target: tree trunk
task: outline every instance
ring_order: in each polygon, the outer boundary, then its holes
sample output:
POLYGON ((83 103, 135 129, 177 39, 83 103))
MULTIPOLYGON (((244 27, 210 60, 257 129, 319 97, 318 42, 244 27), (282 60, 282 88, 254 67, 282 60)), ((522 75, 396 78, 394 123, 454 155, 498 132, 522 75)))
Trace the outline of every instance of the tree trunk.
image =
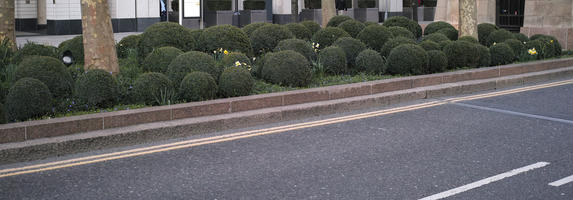
POLYGON ((291 14, 292 18, 291 18, 293 23, 297 23, 298 21, 298 0, 291 0, 291 14))
POLYGON ((336 15, 335 0, 321 0, 322 10, 322 26, 325 27, 330 19, 336 15))
POLYGON ((477 39, 478 38, 477 25, 477 7, 476 0, 460 0, 459 5, 459 18, 460 36, 469 36, 473 37, 477 39))
POLYGON ((5 38, 8 38, 11 43, 12 49, 16 50, 17 49, 15 32, 15 7, 14 0, 3 0, 1 1, 0 2, 0 42, 4 41, 5 38))
POLYGON ((85 60, 84 69, 88 70, 91 69, 103 69, 115 75, 119 72, 118 61, 116 52, 115 43, 112 26, 108 2, 107 0, 81 0, 83 37, 85 60))

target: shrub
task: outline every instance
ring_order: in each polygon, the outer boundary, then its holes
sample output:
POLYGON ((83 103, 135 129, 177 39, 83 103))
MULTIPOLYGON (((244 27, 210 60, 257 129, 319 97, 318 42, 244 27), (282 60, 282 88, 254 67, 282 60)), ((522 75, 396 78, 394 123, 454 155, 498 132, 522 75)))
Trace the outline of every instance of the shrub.
POLYGON ((375 50, 380 51, 381 49, 387 41, 391 38, 392 38, 392 33, 386 27, 378 25, 371 25, 373 26, 368 26, 361 31, 357 36, 357 39, 361 40, 368 47, 375 50))
POLYGON ((395 16, 388 18, 385 22, 384 20, 383 26, 389 27, 396 26, 404 27, 414 34, 415 37, 417 38, 421 37, 422 33, 422 30, 420 25, 416 22, 405 17, 401 16, 395 16))
POLYGON ((12 63, 17 64, 18 64, 27 57, 32 56, 45 56, 54 58, 58 58, 58 55, 56 47, 39 44, 31 43, 33 42, 28 42, 21 48, 17 51, 15 53, 12 59, 12 63))
POLYGON ((220 25, 216 26, 210 27, 203 31, 198 42, 200 46, 204 52, 213 52, 213 51, 221 48, 225 50, 242 52, 243 53, 249 53, 251 48, 251 42, 247 34, 246 34, 240 29, 234 26, 230 25, 220 25))
POLYGON ((296 23, 290 23, 285 25, 289 30, 295 37, 295 38, 309 41, 311 38, 312 37, 312 33, 304 26, 300 24, 296 23))
POLYGON ((320 63, 323 67, 326 73, 336 75, 340 74, 344 74, 347 70, 347 63, 346 56, 344 50, 339 47, 332 46, 324 49, 320 51, 318 58, 318 59, 320 63))
POLYGON ((367 21, 363 23, 365 26, 366 27, 372 25, 379 25, 377 22, 367 21))
POLYGON ((244 30, 245 34, 247 34, 249 38, 251 37, 253 32, 259 28, 263 26, 270 24, 268 23, 262 22, 258 22, 256 23, 249 24, 242 28, 243 32, 244 30))
POLYGON ((562 47, 559 42, 555 37, 547 35, 535 35, 531 37, 536 39, 533 40, 537 40, 540 41, 544 44, 542 52, 544 54, 540 55, 544 58, 549 58, 559 56, 562 54, 562 47))
POLYGON ((527 55, 534 57, 537 59, 544 59, 545 49, 546 44, 543 41, 539 40, 531 40, 525 44, 525 47, 528 54, 527 55), (529 55, 529 52, 527 51, 534 49, 535 49, 537 53, 536 55, 529 55))
POLYGON ((450 39, 451 40, 458 40, 459 33, 456 29, 444 28, 446 29, 441 29, 436 32, 436 33, 440 33, 444 35, 450 39))
POLYGON ((288 50, 274 53, 267 56, 264 61, 264 66, 262 70, 262 74, 264 79, 271 83, 278 84, 284 86, 302 87, 306 86, 310 83, 312 75, 311 70, 310 64, 303 56, 298 53, 293 51, 288 50))
POLYGON ((463 36, 458 39, 460 41, 464 41, 475 44, 479 44, 479 41, 475 38, 471 36, 463 36))
POLYGON ((242 64, 243 63, 250 66, 251 65, 251 61, 250 60, 245 54, 238 52, 232 52, 227 55, 225 55, 221 61, 221 64, 223 68, 233 66, 235 66, 235 63, 238 62, 242 64))
POLYGON ((522 42, 526 42, 530 41, 529 38, 525 35, 521 33, 513 33, 515 38, 520 41, 522 42))
POLYGON ((437 43, 439 43, 443 41, 450 41, 450 39, 443 34, 439 33, 433 33, 435 34, 431 34, 424 37, 423 40, 424 41, 428 40, 433 41, 437 43))
POLYGON ((327 24, 327 27, 336 27, 343 22, 349 20, 354 20, 350 17, 345 15, 339 15, 332 17, 327 24))
POLYGON ((117 100, 118 94, 118 83, 116 79, 110 73, 99 69, 88 71, 79 77, 78 78, 75 85, 75 94, 78 100, 81 104, 85 104, 89 106, 93 106, 103 108, 109 107, 114 105, 117 100))
POLYGON ((62 42, 58 47, 58 54, 60 59, 64 57, 65 56, 71 56, 73 59, 74 64, 76 63, 83 64, 84 62, 84 53, 83 38, 80 34, 80 36, 77 36, 72 39, 62 42))
POLYGON ((259 28, 252 33, 251 38, 253 49, 256 55, 259 55, 268 52, 272 51, 278 44, 282 40, 289 39, 294 37, 290 31, 284 26, 279 25, 275 24, 270 24, 259 28))
POLYGON ((174 89, 172 83, 167 76, 161 73, 153 72, 149 72, 140 75, 136 80, 133 87, 136 98, 138 102, 143 103, 149 105, 161 105, 163 99, 172 100, 168 97, 173 97, 174 89))
POLYGON ((509 39, 515 39, 512 33, 504 29, 500 29, 493 32, 488 36, 487 41, 487 46, 491 46, 495 43, 501 43, 509 39))
POLYGON ((525 49, 525 45, 520 41, 516 39, 509 39, 503 42, 503 43, 508 45, 513 51, 516 58, 519 58, 521 54, 526 53, 525 49))
POLYGON ((453 41, 449 40, 445 40, 437 43, 440 45, 440 49, 443 51, 447 45, 451 44, 453 41))
POLYGON ((200 40, 201 34, 202 34, 204 29, 192 29, 190 32, 190 33, 195 40, 196 41, 198 42, 200 40))
POLYGON ((478 67, 489 66, 489 65, 491 61, 491 57, 489 49, 485 46, 480 44, 476 44, 475 47, 476 48, 477 58, 474 62, 478 64, 477 65, 478 67))
POLYGON ((477 57, 475 49, 475 45, 471 43, 463 41, 454 41, 444 47, 444 52, 448 57, 448 69, 452 69, 464 67, 474 67, 474 62, 477 57))
POLYGON ((23 121, 32 118, 40 117, 49 113, 52 107, 52 94, 46 85, 37 79, 31 78, 23 78, 14 83, 6 97, 5 108, 6 119, 9 121, 17 121, 15 120, 23 121))
POLYGON ((209 55, 202 52, 192 51, 180 55, 173 60, 168 67, 167 75, 174 85, 179 85, 184 77, 189 73, 195 71, 199 71, 208 73, 216 80, 218 80, 220 73, 220 69, 216 65, 216 63, 212 56, 209 55))
POLYGON ((414 39, 412 40, 416 39, 414 35, 407 29, 402 27, 396 26, 392 27, 389 27, 388 30, 392 33, 393 37, 400 37, 398 36, 414 39))
POLYGON ((487 45, 487 39, 491 33, 499 29, 496 25, 487 23, 481 23, 483 24, 478 24, 478 41, 483 45, 487 45))
POLYGON ((333 45, 333 46, 337 46, 344 50, 345 52, 346 57, 347 61, 349 67, 354 67, 355 65, 355 60, 359 53, 366 49, 366 45, 360 41, 360 40, 349 37, 344 37, 337 39, 333 45))
POLYGON ((515 55, 513 51, 510 46, 504 43, 499 43, 501 44, 492 45, 490 48, 491 62, 491 66, 508 64, 514 61, 515 57, 515 55))
POLYGON ((72 65, 68 67, 67 70, 71 76, 73 81, 75 82, 79 76, 85 73, 83 66, 84 65, 72 65))
POLYGON ((142 59, 144 58, 156 48, 167 46, 171 46, 179 49, 183 51, 190 51, 196 47, 197 41, 193 37, 190 30, 176 23, 170 22, 160 22, 152 25, 147 28, 144 33, 142 33, 138 48, 138 57, 142 59))
POLYGON ((420 43, 419 42, 419 46, 421 46, 424 50, 428 51, 435 50, 441 50, 440 45, 437 43, 430 40, 425 40, 427 41, 424 41, 420 43))
POLYGON ((264 61, 266 57, 271 56, 269 55, 273 53, 271 52, 269 53, 268 53, 261 55, 258 57, 253 58, 253 64, 251 68, 251 75, 260 79, 263 79, 262 74, 262 69, 264 66, 264 61))
POLYGON ((210 74, 203 72, 191 72, 185 76, 180 85, 179 90, 179 98, 183 100, 188 102, 195 101, 201 101, 213 99, 215 98, 218 90, 218 87, 214 78, 210 74))
POLYGON ((310 61, 314 60, 316 56, 313 48, 310 43, 303 40, 297 39, 288 39, 280 42, 276 48, 275 47, 275 52, 278 51, 291 50, 299 53, 305 57, 310 61))
POLYGON ((381 56, 386 57, 388 57, 391 51, 396 47, 402 44, 415 44, 415 42, 408 38, 401 37, 398 37, 394 38, 385 43, 381 50, 381 56))
POLYGON ((547 35, 539 34, 535 34, 531 36, 530 39, 531 40, 536 40, 544 37, 547 35))
POLYGON ((369 74, 382 74, 386 71, 383 58, 382 58, 378 52, 370 49, 367 49, 363 51, 356 57, 356 66, 357 70, 361 72, 365 72, 369 74))
POLYGON ((164 73, 166 72, 169 65, 176 57, 184 53, 180 50, 174 47, 162 47, 156 49, 147 56, 143 62, 142 67, 142 69, 146 72, 155 72, 164 73))
POLYGON ((428 73, 438 73, 443 72, 447 69, 448 65, 448 59, 445 53, 441 51, 437 50, 430 50, 432 51, 427 51, 428 57, 428 73))
POLYGON ((393 49, 387 59, 386 65, 387 69, 390 74, 399 74, 403 75, 414 74, 412 75, 424 74, 427 70, 428 56, 424 49, 416 45, 412 44, 403 44, 393 49))
POLYGON ((313 35, 321 29, 321 26, 317 23, 313 21, 307 20, 308 21, 304 21, 300 23, 302 25, 306 27, 311 33, 313 35))
POLYGON ((342 29, 348 33, 351 37, 356 37, 365 27, 366 26, 362 23, 358 21, 354 20, 346 20, 338 25, 337 27, 342 29))
POLYGON ((440 21, 435 21, 437 22, 433 22, 427 25, 424 31, 424 35, 429 35, 437 32, 442 29, 455 29, 452 25, 446 22, 440 21))
POLYGON ((141 37, 140 35, 131 35, 124 37, 116 46, 116 48, 117 54, 119 58, 127 58, 129 54, 129 51, 133 50, 137 50, 137 48, 139 41, 141 37))
POLYGON ((344 37, 350 37, 350 35, 345 31, 339 28, 335 27, 328 27, 320 30, 313 36, 312 41, 313 42, 320 44, 320 49, 330 46, 338 39, 344 37))
POLYGON ((254 84, 254 80, 251 75, 249 71, 243 68, 237 67, 227 67, 223 72, 220 79, 219 83, 220 87, 219 88, 221 96, 228 97, 245 96, 250 94, 253 88, 254 84))
POLYGON ((66 97, 70 95, 72 91, 73 85, 72 78, 66 67, 62 62, 57 59, 52 57, 40 56, 31 56, 22 61, 18 66, 15 73, 16 80, 22 79, 27 77, 36 79, 42 81, 50 90, 54 97, 59 98, 66 97))

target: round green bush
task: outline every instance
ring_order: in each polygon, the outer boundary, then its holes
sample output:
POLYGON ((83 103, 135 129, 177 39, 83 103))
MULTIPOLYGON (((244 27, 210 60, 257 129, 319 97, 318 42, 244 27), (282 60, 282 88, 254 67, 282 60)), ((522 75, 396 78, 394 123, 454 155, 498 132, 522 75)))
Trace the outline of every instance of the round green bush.
POLYGON ((190 32, 192 36, 195 40, 196 41, 198 42, 200 40, 201 34, 202 34, 204 29, 192 29, 190 32))
POLYGON ((489 49, 485 46, 480 44, 476 44, 475 46, 476 50, 477 59, 473 60, 475 61, 473 62, 478 64, 473 64, 471 65, 476 65, 479 67, 489 66, 491 61, 491 57, 489 49))
POLYGON ((392 33, 386 27, 378 25, 372 25, 365 28, 358 34, 356 38, 362 41, 369 48, 379 51, 390 38, 392 38, 392 33))
POLYGON ((355 60, 359 53, 366 49, 366 45, 360 41, 360 40, 349 37, 342 37, 344 38, 340 38, 334 42, 333 46, 336 46, 342 48, 345 52, 345 53, 349 67, 354 67, 355 65, 355 60))
POLYGON ((169 65, 176 57, 184 53, 180 50, 174 47, 162 47, 156 49, 148 55, 145 59, 142 64, 142 67, 143 71, 148 72, 155 72, 164 73, 166 72, 169 65))
POLYGON ((259 28, 252 33, 251 38, 254 53, 257 55, 263 54, 267 52, 271 52, 278 44, 281 41, 287 39, 294 38, 293 34, 284 26, 279 25, 275 24, 269 24, 259 28))
POLYGON ((243 27, 242 30, 247 34, 249 38, 251 37, 253 32, 259 28, 263 26, 267 25, 270 23, 262 22, 259 22, 255 23, 249 24, 243 27))
POLYGON ((58 58, 58 55, 56 47, 39 44, 31 43, 33 42, 28 42, 21 48, 17 51, 15 53, 12 59, 12 63, 17 64, 18 64, 27 57, 32 56, 45 56, 49 57, 58 58))
POLYGON ((424 49, 419 46, 412 44, 404 44, 399 46, 392 50, 388 57, 386 61, 387 70, 390 74, 394 74, 409 75, 407 74, 417 75, 426 73, 427 71, 428 56, 424 49))
POLYGON ((385 73, 386 70, 383 59, 377 51, 369 49, 363 50, 365 51, 360 52, 356 58, 356 65, 357 71, 361 72, 365 72, 369 74, 381 74, 385 73))
POLYGON ((544 44, 542 50, 542 55, 540 55, 544 58, 549 58, 559 56, 562 54, 562 47, 559 42, 555 37, 548 35, 534 35, 532 40, 536 40, 540 41, 544 44))
POLYGON ((130 35, 121 39, 119 43, 116 45, 116 49, 118 57, 121 58, 127 58, 129 54, 129 51, 135 50, 136 52, 141 36, 139 35, 130 35))
POLYGON ((440 50, 441 50, 443 51, 447 45, 448 45, 454 41, 449 40, 445 40, 443 41, 438 42, 439 46, 440 46, 440 50))
POLYGON ((460 36, 458 40, 460 41, 464 41, 469 42, 475 44, 479 44, 479 41, 475 38, 471 36, 462 36, 461 38, 460 36))
POLYGON ((220 79, 219 84, 219 91, 222 96, 227 97, 245 96, 250 94, 253 88, 254 84, 254 80, 251 75, 249 71, 243 68, 233 67, 227 67, 223 72, 220 79))
POLYGON ((446 22, 440 21, 435 21, 437 22, 433 22, 429 24, 428 24, 424 30, 424 35, 429 35, 437 32, 442 29, 455 29, 452 25, 446 22))
POLYGON ((327 27, 336 27, 343 22, 349 20, 354 20, 350 17, 345 15, 339 15, 332 17, 327 24, 327 27))
POLYGON ((234 26, 226 24, 228 25, 219 25, 210 27, 204 30, 201 35, 198 43, 202 51, 207 52, 212 52, 216 50, 221 48, 225 50, 245 53, 249 53, 251 48, 251 42, 247 34, 246 34, 240 29, 234 26))
POLYGON ((197 42, 194 38, 190 30, 176 23, 170 22, 159 22, 161 23, 156 23, 148 27, 141 35, 141 36, 138 48, 138 57, 142 59, 144 58, 155 49, 166 46, 171 46, 179 49, 183 51, 189 51, 193 49, 197 46, 197 42))
POLYGON ((236 62, 239 62, 241 65, 246 64, 247 66, 251 66, 252 65, 250 60, 245 54, 238 52, 232 52, 227 55, 224 55, 224 56, 221 61, 221 64, 223 68, 227 67, 236 66, 236 62))
POLYGON ((546 37, 546 35, 540 34, 535 34, 531 36, 530 39, 531 40, 536 40, 541 38, 546 37))
POLYGON ((175 92, 171 80, 165 75, 161 73, 153 72, 149 72, 140 75, 136 80, 133 88, 137 101, 149 105, 159 105, 163 99, 168 100, 174 100, 170 98, 173 97, 175 92))
POLYGON ((73 81, 77 80, 78 77, 84 73, 85 73, 85 71, 83 67, 83 65, 72 65, 68 67, 67 66, 67 71, 69 72, 71 76, 73 81))
POLYGON ((475 49, 476 45, 468 42, 462 41, 454 41, 444 47, 444 52, 448 57, 448 69, 452 69, 466 67, 474 67, 475 61, 477 57, 475 49))
POLYGON ((188 102, 197 101, 201 101, 213 99, 215 98, 218 90, 218 87, 215 80, 210 74, 203 72, 191 72, 185 76, 180 85, 179 90, 179 98, 183 100, 188 102))
POLYGON ((388 30, 392 33, 393 37, 404 37, 414 39, 412 40, 416 39, 414 35, 407 29, 403 27, 395 26, 393 27, 389 27, 388 30))
POLYGON ((372 25, 379 25, 377 22, 367 21, 363 23, 365 26, 366 27, 372 25))
POLYGON ((306 27, 309 31, 311 31, 312 36, 313 35, 321 29, 321 26, 317 23, 313 21, 308 20, 306 21, 301 22, 299 23, 306 27))
POLYGON ((487 45, 487 39, 491 33, 499 29, 496 25, 487 23, 481 23, 483 24, 478 24, 478 41, 483 45, 487 45))
POLYGON ((200 71, 208 73, 216 80, 218 80, 220 73, 220 69, 216 65, 214 58, 206 53, 194 51, 191 51, 180 55, 173 60, 168 67, 167 75, 174 85, 179 85, 184 77, 189 73, 195 71, 200 71))
POLYGON ((115 77, 113 77, 109 72, 99 69, 91 70, 78 77, 78 78, 75 84, 75 95, 78 100, 81 104, 85 104, 89 106, 93 106, 101 108, 111 107, 117 102, 119 91, 118 83, 115 77))
POLYGON ((366 26, 362 23, 358 21, 354 20, 347 20, 336 26, 342 29, 348 33, 351 37, 356 37, 365 27, 366 26))
POLYGON ((72 93, 73 85, 73 80, 71 75, 64 64, 56 58, 43 56, 30 56, 25 59, 20 63, 16 69, 15 74, 15 80, 17 80, 28 77, 29 78, 33 78, 41 81, 46 84, 55 98, 59 98, 68 97, 72 93))
POLYGON ((498 44, 490 46, 491 64, 492 66, 508 64, 513 62, 515 58, 515 55, 513 51, 510 46, 504 43, 500 43, 498 44))
POLYGON ((314 60, 316 57, 315 51, 310 43, 306 41, 298 39, 288 39, 280 42, 275 49, 275 52, 279 51, 290 50, 297 52, 304 56, 310 61, 314 60))
POLYGON ((289 30, 295 37, 295 38, 309 41, 311 39, 312 35, 312 33, 304 26, 300 24, 296 23, 289 23, 285 25, 289 30))
POLYGON ((415 37, 418 38, 422 36, 422 29, 420 25, 416 22, 405 17, 401 16, 396 16, 388 18, 385 22, 384 20, 383 26, 389 27, 396 26, 404 27, 414 34, 415 37))
POLYGON ((459 33, 456 29, 446 28, 445 29, 441 29, 436 32, 436 33, 440 33, 446 36, 447 37, 451 40, 458 40, 459 33))
POLYGON ((446 55, 443 51, 435 50, 430 50, 432 51, 427 51, 428 57, 428 72, 431 73, 438 73, 446 71, 446 70, 448 66, 448 59, 446 55))
POLYGON ((74 64, 78 63, 79 64, 83 64, 84 62, 84 53, 83 38, 81 35, 73 38, 74 39, 67 40, 61 43, 58 47, 58 54, 60 59, 64 57, 65 56, 71 56, 73 59, 74 64))
POLYGON ((320 51, 318 58, 318 59, 324 70, 327 74, 337 75, 346 73, 347 69, 347 65, 346 56, 344 50, 339 47, 331 46, 320 51))
POLYGON ((441 50, 440 45, 437 43, 430 40, 425 40, 427 41, 424 41, 420 43, 419 42, 419 46, 421 46, 424 50, 428 51, 435 50, 441 50))
POLYGON ((450 39, 443 34, 439 33, 435 33, 433 34, 429 34, 431 35, 424 36, 423 41, 429 40, 434 42, 439 43, 443 41, 450 41, 450 39))
POLYGON ((521 33, 513 33, 515 38, 520 41, 522 42, 526 42, 530 41, 529 38, 525 35, 521 33))
POLYGON ((525 49, 525 45, 520 41, 516 39, 509 39, 503 42, 503 43, 508 45, 513 51, 515 55, 516 58, 519 58, 520 56, 521 55, 527 53, 525 49))
POLYGON ((510 32, 504 29, 500 29, 493 32, 488 36, 487 41, 487 45, 485 46, 491 46, 495 43, 501 43, 509 39, 515 39, 513 34, 510 32))
POLYGON ((391 51, 396 47, 403 44, 414 44, 416 43, 412 40, 408 38, 402 37, 397 37, 395 38, 394 38, 385 43, 381 50, 381 56, 386 57, 388 57, 391 51))
POLYGON ((17 121, 15 120, 23 121, 32 118, 40 117, 50 113, 52 106, 52 94, 46 85, 37 79, 31 78, 24 78, 15 82, 13 86, 10 89, 6 97, 5 108, 5 113, 7 121, 17 121))
POLYGON ((320 49, 330 46, 338 39, 344 37, 350 37, 350 35, 345 31, 339 28, 335 27, 328 27, 318 31, 312 38, 312 42, 317 43, 320 45, 320 49))
POLYGON ((262 75, 265 80, 269 82, 274 84, 278 84, 283 86, 300 87, 306 86, 310 83, 312 76, 311 67, 308 61, 300 54, 294 51, 287 50, 270 54, 265 58, 264 62, 264 66, 262 70, 262 75))

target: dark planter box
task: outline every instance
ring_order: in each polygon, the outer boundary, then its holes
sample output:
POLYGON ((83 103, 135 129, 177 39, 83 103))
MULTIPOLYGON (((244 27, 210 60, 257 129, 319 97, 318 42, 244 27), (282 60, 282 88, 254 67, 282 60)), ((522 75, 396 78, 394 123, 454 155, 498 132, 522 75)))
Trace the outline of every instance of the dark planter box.
POLYGON ((253 23, 262 22, 267 22, 266 17, 267 19, 267 11, 265 10, 241 10, 240 13, 240 25, 243 26, 253 23))
POLYGON ((217 25, 232 24, 233 18, 233 13, 235 13, 231 10, 221 10, 217 11, 206 11, 204 14, 204 26, 207 27, 215 26, 217 25))
POLYGON ((368 22, 366 21, 374 22, 378 22, 379 20, 379 13, 378 8, 355 8, 357 9, 353 9, 352 8, 354 17, 353 18, 361 22, 368 22))
POLYGON ((308 20, 313 21, 321 25, 322 25, 322 14, 321 9, 302 9, 301 14, 300 12, 299 17, 301 21, 305 21, 308 20))

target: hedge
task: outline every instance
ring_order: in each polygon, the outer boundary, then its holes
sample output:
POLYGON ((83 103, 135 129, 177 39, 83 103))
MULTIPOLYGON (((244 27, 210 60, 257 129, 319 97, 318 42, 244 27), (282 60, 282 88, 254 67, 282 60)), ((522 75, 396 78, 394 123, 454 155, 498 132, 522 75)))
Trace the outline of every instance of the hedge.
POLYGON ((381 55, 384 57, 388 57, 391 51, 396 47, 402 44, 414 44, 416 43, 412 40, 408 38, 402 37, 397 37, 390 40, 386 43, 384 45, 381 50, 381 55))
POLYGON ((490 47, 491 63, 489 63, 493 66, 499 65, 503 65, 511 63, 515 60, 515 54, 509 45, 508 45, 504 43, 501 43, 493 45, 490 47))
POLYGON ((148 105, 161 105, 165 101, 172 102, 173 100, 175 90, 174 89, 172 81, 165 75, 161 73, 153 72, 149 72, 143 74, 139 76, 135 82, 133 89, 138 101, 144 103, 148 105))
POLYGON ((315 34, 312 39, 312 42, 320 44, 320 49, 330 46, 338 39, 344 37, 350 37, 350 35, 345 31, 339 28, 335 27, 327 27, 323 29, 322 29, 315 34))
POLYGON ((337 75, 346 73, 348 71, 347 68, 347 64, 346 55, 343 49, 339 47, 332 46, 324 49, 320 51, 318 58, 318 59, 324 70, 327 74, 337 75))
POLYGON ((215 98, 218 90, 217 84, 214 78, 210 74, 203 72, 191 72, 185 76, 181 83, 179 87, 179 98, 183 100, 188 102, 195 101, 201 101, 213 99, 215 98))
POLYGON ((434 42, 439 43, 443 41, 450 41, 450 39, 443 34, 439 33, 434 33, 423 37, 423 41, 429 40, 434 42))
POLYGON ((393 49, 387 59, 387 69, 390 74, 395 74, 406 75, 410 74, 414 75, 425 74, 428 70, 427 71, 428 56, 425 50, 419 46, 412 44, 403 44, 393 49))
POLYGON ((179 85, 184 77, 189 73, 195 71, 200 71, 208 73, 217 81, 221 72, 217 65, 213 57, 205 53, 196 51, 191 51, 180 55, 173 60, 168 67, 167 75, 174 85, 179 85))
POLYGON ((370 49, 363 50, 365 51, 360 52, 356 58, 356 67, 359 72, 365 72, 369 74, 381 74, 385 73, 386 69, 386 66, 384 65, 384 61, 383 59, 378 52, 370 49))
POLYGON ((271 51, 277 46, 280 41, 287 39, 294 38, 294 35, 284 26, 279 25, 275 24, 271 24, 260 27, 251 34, 251 39, 254 53, 257 55, 263 54, 271 51))
POLYGON ((416 38, 412 32, 411 32, 407 29, 403 27, 395 26, 393 27, 389 27, 388 30, 392 33, 393 37, 403 37, 410 38, 414 40, 416 39, 416 38))
POLYGON ((75 91, 74 93, 80 104, 85 104, 90 107, 94 107, 105 108, 113 106, 117 102, 117 98, 119 93, 118 83, 115 77, 108 72, 100 69, 91 70, 78 77, 75 84, 75 91))
POLYGON ((250 38, 253 32, 259 28, 266 25, 270 24, 271 23, 262 22, 259 22, 255 23, 249 24, 243 27, 242 29, 248 36, 250 38))
POLYGON ((216 26, 210 27, 203 31, 198 42, 199 46, 200 46, 202 51, 209 53, 221 48, 225 50, 245 53, 249 53, 251 49, 251 42, 247 34, 240 29, 234 26, 230 25, 220 25, 216 26))
POLYGON ((336 26, 342 29, 348 33, 351 37, 356 37, 365 27, 366 26, 362 23, 356 20, 347 20, 336 26))
POLYGON ((422 36, 422 30, 420 25, 416 22, 405 17, 401 16, 396 16, 388 18, 385 22, 384 20, 383 26, 389 27, 396 26, 404 27, 414 34, 415 37, 418 38, 422 36))
POLYGON ((275 49, 275 52, 287 50, 291 50, 299 53, 309 60, 310 61, 311 61, 315 60, 316 56, 315 52, 311 44, 310 43, 303 40, 297 39, 288 39, 280 42, 275 49))
POLYGON ((430 40, 425 40, 427 41, 424 41, 420 43, 419 42, 419 46, 421 46, 424 50, 428 51, 435 50, 441 50, 440 45, 437 43, 430 40))
POLYGON ((156 49, 148 55, 145 59, 142 64, 142 69, 147 72, 157 72, 164 73, 166 72, 169 65, 176 57, 184 53, 180 50, 174 47, 162 47, 156 49))
POLYGON ((478 24, 478 41, 483 45, 487 45, 487 39, 491 33, 499 29, 496 25, 487 23, 481 23, 483 24, 478 24))
POLYGON ((329 21, 326 26, 329 27, 336 27, 343 22, 349 20, 354 20, 350 17, 345 15, 338 15, 333 17, 329 20, 329 21))
POLYGON ((356 38, 362 41, 367 47, 375 50, 380 51, 386 42, 391 38, 392 38, 392 33, 385 26, 377 25, 372 25, 365 28, 358 34, 356 38))
POLYGON ((123 38, 122 39, 116 46, 116 48, 117 54, 119 58, 127 58, 130 50, 137 50, 138 45, 141 38, 141 36, 139 35, 130 35, 123 38))
POLYGON ((309 20, 305 21, 304 21, 299 24, 301 24, 306 27, 309 31, 311 31, 312 36, 313 35, 321 29, 321 26, 317 23, 313 21, 309 20))
POLYGON ((220 79, 219 84, 219 90, 220 94, 224 97, 228 97, 245 96, 250 94, 253 88, 254 84, 254 80, 251 75, 249 71, 243 68, 237 67, 227 67, 223 72, 220 79))
POLYGON ((450 28, 451 29, 455 29, 452 25, 446 22, 440 21, 435 21, 437 22, 433 22, 429 24, 428 24, 424 30, 424 35, 429 35, 433 33, 435 33, 442 29, 450 28))
POLYGON ((28 57, 21 62, 16 69, 15 76, 17 80, 28 77, 29 78, 33 78, 42 81, 48 87, 55 98, 61 98, 68 97, 71 95, 73 87, 73 80, 71 75, 64 64, 59 60, 55 58, 51 57, 43 56, 32 56, 28 57))
POLYGON ((58 54, 60 59, 64 57, 65 56, 71 56, 73 59, 74 64, 83 64, 84 62, 84 53, 83 38, 81 35, 73 38, 74 39, 67 40, 61 43, 58 47, 58 54))
POLYGON ((15 53, 12 59, 12 63, 17 64, 18 64, 27 57, 32 56, 45 56, 54 58, 58 58, 58 54, 57 49, 56 47, 39 44, 31 43, 33 42, 28 42, 21 48, 17 51, 15 53))
POLYGON ((197 46, 197 42, 194 38, 190 30, 176 23, 170 22, 160 22, 154 24, 150 26, 142 33, 138 48, 138 57, 142 60, 150 53, 155 49, 166 46, 171 46, 179 49, 183 51, 188 51, 192 50, 197 46))
POLYGON ((46 85, 37 79, 31 78, 22 78, 14 83, 14 84, 10 89, 6 98, 4 112, 5 110, 6 120, 11 121, 23 121, 32 118, 40 117, 50 113, 52 106, 52 94, 46 85))
POLYGON ((308 61, 300 54, 294 51, 287 50, 270 54, 265 58, 262 73, 263 78, 267 81, 274 84, 278 84, 284 86, 298 87, 302 87, 306 86, 310 83, 312 76, 311 67, 308 61))
POLYGON ((448 66, 448 59, 446 55, 443 51, 435 50, 429 50, 431 51, 427 51, 428 57, 428 65, 427 70, 428 68, 428 73, 438 73, 446 71, 446 70, 448 66))
POLYGON ((514 35, 510 32, 504 29, 500 29, 493 32, 487 37, 487 46, 491 46, 495 43, 501 43, 509 39, 515 39, 514 35))
POLYGON ((345 52, 346 57, 348 65, 352 70, 355 66, 355 60, 359 53, 366 49, 366 45, 359 40, 349 37, 342 37, 344 38, 340 38, 334 42, 333 46, 337 46, 344 50, 345 52))
POLYGON ((289 30, 295 37, 295 38, 305 40, 310 41, 312 35, 311 31, 301 24, 297 23, 289 23, 285 25, 289 30))

